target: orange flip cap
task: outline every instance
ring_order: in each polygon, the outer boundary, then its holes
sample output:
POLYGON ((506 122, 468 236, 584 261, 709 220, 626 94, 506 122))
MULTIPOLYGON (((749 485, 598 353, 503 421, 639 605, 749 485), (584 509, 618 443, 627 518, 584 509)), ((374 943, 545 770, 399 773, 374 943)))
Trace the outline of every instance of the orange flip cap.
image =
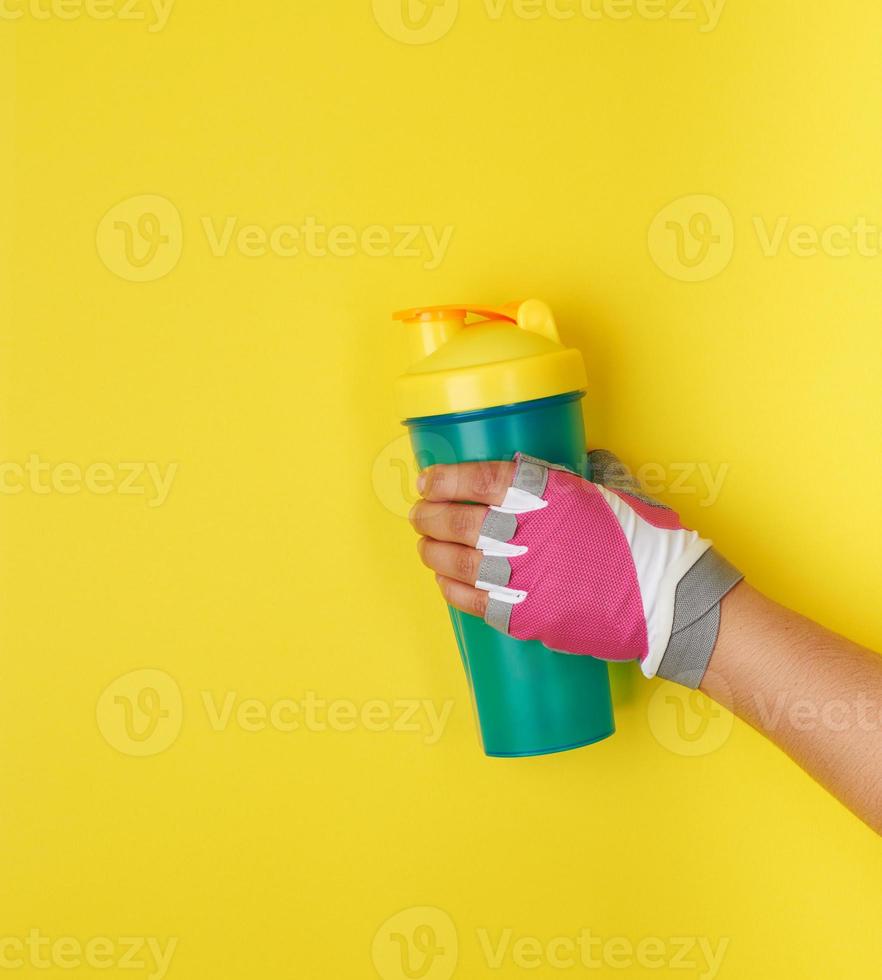
POLYGON ((419 307, 395 312, 392 316, 396 320, 428 320, 449 318, 451 314, 465 316, 470 313, 489 319, 504 319, 517 323, 517 312, 520 302, 515 301, 496 308, 466 304, 453 304, 419 307))

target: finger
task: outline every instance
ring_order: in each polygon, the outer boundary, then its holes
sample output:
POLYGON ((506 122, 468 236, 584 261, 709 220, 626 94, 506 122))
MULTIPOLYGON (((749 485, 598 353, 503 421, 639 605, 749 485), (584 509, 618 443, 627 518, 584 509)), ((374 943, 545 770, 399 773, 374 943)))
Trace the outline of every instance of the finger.
POLYGON ((488 593, 444 576, 436 575, 436 580, 447 603, 465 613, 484 619, 489 599, 488 593))
POLYGON ((466 504, 419 501, 411 510, 409 517, 410 522, 421 535, 441 541, 453 542, 474 547, 477 542, 488 508, 483 506, 466 504))
POLYGON ((483 556, 481 552, 467 546, 439 541, 428 538, 419 538, 418 549, 421 559, 425 565, 437 573, 473 586, 478 579, 483 556))
POLYGON ((509 461, 491 461, 456 464, 441 464, 430 467, 421 473, 417 483, 418 490, 425 499, 436 501, 466 501, 495 505, 501 504, 513 479, 516 463, 509 461))

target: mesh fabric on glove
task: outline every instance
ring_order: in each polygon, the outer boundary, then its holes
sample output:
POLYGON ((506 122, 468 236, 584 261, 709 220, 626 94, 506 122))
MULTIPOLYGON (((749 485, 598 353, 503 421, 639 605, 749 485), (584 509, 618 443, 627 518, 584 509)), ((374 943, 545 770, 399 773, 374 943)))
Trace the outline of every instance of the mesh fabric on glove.
POLYGON ((590 456, 596 482, 590 482, 564 468, 517 453, 514 478, 502 504, 489 510, 477 546, 483 555, 477 586, 490 592, 486 618, 489 624, 518 639, 537 639, 553 650, 617 661, 638 659, 645 676, 659 675, 697 687, 710 658, 719 628, 719 600, 743 576, 711 548, 711 542, 682 525, 676 512, 642 495, 614 456, 600 452, 590 456))

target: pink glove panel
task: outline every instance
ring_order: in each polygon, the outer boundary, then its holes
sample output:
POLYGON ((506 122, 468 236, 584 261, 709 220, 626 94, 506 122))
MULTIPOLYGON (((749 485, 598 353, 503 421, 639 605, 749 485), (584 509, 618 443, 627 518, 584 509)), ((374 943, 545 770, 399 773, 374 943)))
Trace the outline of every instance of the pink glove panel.
POLYGON ((538 639, 551 649, 610 660, 639 660, 646 676, 654 676, 671 636, 677 584, 712 544, 681 525, 675 512, 630 493, 591 483, 566 469, 517 453, 515 476, 503 504, 490 509, 477 546, 484 553, 478 586, 490 592, 486 621, 519 639, 538 639))

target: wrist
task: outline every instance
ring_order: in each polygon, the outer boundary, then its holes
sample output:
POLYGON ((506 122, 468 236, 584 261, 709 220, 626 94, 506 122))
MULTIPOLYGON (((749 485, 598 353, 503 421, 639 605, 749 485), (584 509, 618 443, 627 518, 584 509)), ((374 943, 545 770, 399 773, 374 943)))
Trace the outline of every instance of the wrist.
POLYGON ((742 580, 725 595, 720 604, 720 620, 718 634, 707 669, 699 685, 700 690, 716 701, 728 703, 733 699, 733 688, 740 689, 744 686, 741 675, 754 669, 751 664, 754 658, 750 652, 753 646, 750 636, 751 622, 755 617, 756 607, 765 601, 765 597, 748 583, 742 580))
POLYGON ((743 579, 742 573, 712 548, 708 548, 678 581, 673 597, 669 638, 657 663, 652 665, 652 673, 691 688, 699 687, 706 673, 719 637, 721 621, 721 604, 743 579))

